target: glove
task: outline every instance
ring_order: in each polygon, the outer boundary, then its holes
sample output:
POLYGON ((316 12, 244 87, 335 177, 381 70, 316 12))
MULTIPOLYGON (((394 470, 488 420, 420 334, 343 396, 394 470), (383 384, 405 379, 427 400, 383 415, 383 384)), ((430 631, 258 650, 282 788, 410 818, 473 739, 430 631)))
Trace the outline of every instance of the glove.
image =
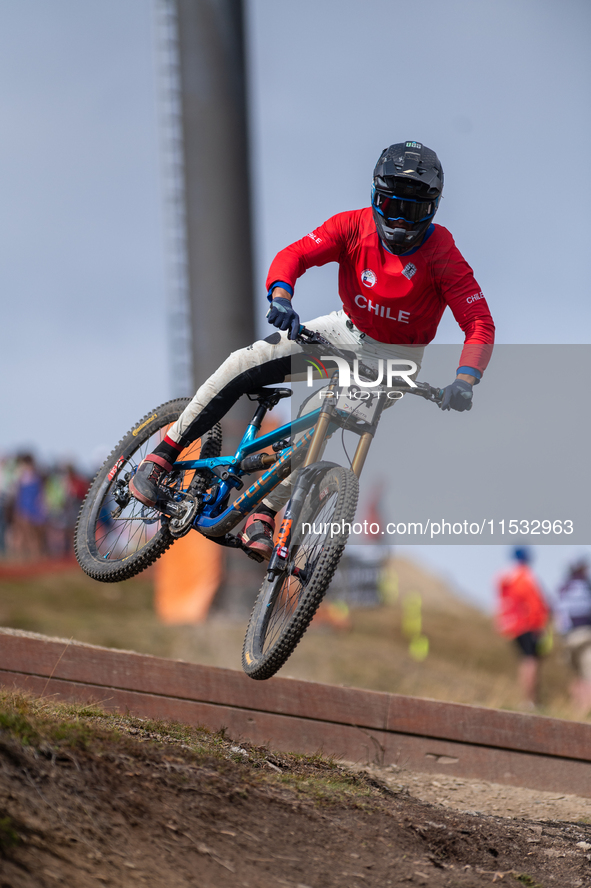
POLYGON ((473 387, 471 384, 464 380, 456 378, 454 382, 443 390, 444 394, 440 407, 443 411, 453 409, 460 412, 472 409, 473 387))
POLYGON ((273 299, 266 317, 269 323, 283 331, 288 330, 288 339, 293 340, 299 333, 301 324, 299 316, 292 306, 290 300, 280 297, 273 299))

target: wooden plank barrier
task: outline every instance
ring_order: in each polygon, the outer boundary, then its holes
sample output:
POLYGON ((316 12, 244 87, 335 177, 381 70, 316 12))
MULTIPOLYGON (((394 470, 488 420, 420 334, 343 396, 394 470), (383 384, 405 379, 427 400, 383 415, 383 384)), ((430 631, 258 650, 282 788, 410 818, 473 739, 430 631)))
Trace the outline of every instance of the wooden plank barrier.
POLYGON ((126 712, 138 717, 176 721, 218 730, 224 726, 235 741, 243 739, 279 750, 312 753, 319 751, 343 760, 466 777, 591 798, 591 725, 551 718, 282 678, 256 683, 240 672, 65 641, 0 627, 0 685, 64 700, 99 703, 104 710, 126 712))

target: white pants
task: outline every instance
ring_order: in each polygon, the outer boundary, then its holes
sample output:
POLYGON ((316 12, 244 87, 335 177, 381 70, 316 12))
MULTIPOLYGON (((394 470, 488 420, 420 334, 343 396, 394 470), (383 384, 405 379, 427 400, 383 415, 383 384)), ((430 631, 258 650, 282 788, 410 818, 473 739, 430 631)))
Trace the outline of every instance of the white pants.
MULTIPOLYGON (((286 332, 276 331, 269 336, 231 354, 217 370, 200 387, 192 400, 168 433, 171 440, 184 445, 204 434, 225 414, 241 395, 265 385, 306 379, 306 371, 302 361, 298 362, 297 357, 306 353, 306 347, 289 340, 286 332)), ((331 343, 344 350, 354 351, 361 362, 377 367, 379 359, 401 359, 413 361, 420 370, 424 347, 381 343, 362 333, 349 322, 344 310, 339 310, 306 322, 306 328, 319 333, 331 343)), ((289 497, 291 475, 263 501, 266 505, 277 510, 283 506, 289 497)))

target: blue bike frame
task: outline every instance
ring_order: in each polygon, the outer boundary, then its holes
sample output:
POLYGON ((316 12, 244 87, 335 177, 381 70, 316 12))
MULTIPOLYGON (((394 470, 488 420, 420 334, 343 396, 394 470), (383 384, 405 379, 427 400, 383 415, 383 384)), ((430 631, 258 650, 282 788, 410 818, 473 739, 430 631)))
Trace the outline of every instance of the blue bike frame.
POLYGON ((282 440, 304 431, 302 438, 283 451, 276 462, 228 507, 227 502, 232 489, 239 487, 239 483, 233 479, 221 480, 210 494, 204 498, 204 506, 193 522, 193 527, 206 535, 213 530, 215 537, 227 532, 252 510, 263 498, 281 482, 285 473, 285 464, 311 442, 322 407, 257 438, 258 427, 252 423, 248 426, 236 452, 233 457, 224 456, 206 459, 179 461, 175 463, 175 468, 191 471, 208 469, 215 472, 215 468, 225 468, 238 478, 246 473, 239 468, 243 459, 282 440))

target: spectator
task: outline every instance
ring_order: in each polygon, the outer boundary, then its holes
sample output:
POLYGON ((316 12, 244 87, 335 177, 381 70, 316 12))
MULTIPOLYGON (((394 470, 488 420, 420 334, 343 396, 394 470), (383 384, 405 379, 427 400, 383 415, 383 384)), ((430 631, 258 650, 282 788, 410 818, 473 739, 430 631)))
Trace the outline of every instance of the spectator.
POLYGON ((570 566, 568 578, 559 590, 555 614, 556 625, 559 632, 563 634, 571 666, 576 674, 570 687, 571 698, 578 717, 585 717, 591 710, 591 583, 589 579, 589 566, 585 560, 581 560, 570 566))
POLYGON ((88 490, 89 484, 87 479, 78 472, 72 464, 66 464, 65 471, 66 498, 64 509, 64 520, 67 538, 67 547, 66 554, 73 554, 73 540, 74 532, 80 508, 88 490))
POLYGON ((12 523, 12 517, 14 494, 14 488, 16 480, 16 465, 14 459, 0 458, 0 558, 6 555, 8 548, 10 527, 12 523))
POLYGON ((48 472, 45 482, 44 492, 47 516, 46 537, 48 554, 52 557, 61 558, 67 554, 70 548, 67 536, 66 516, 67 502, 67 484, 65 470, 58 468, 48 472))
POLYGON ((73 534, 80 507, 88 488, 88 478, 82 474, 70 463, 41 471, 30 453, 26 452, 16 457, 0 457, 0 558, 17 558, 21 560, 35 560, 41 557, 61 558, 73 555, 73 534))
POLYGON ((526 707, 534 709, 539 703, 539 680, 540 640, 548 621, 549 611, 539 584, 530 568, 531 556, 529 549, 524 547, 513 550, 515 566, 500 577, 498 583, 498 610, 497 621, 500 632, 514 641, 519 652, 520 660, 518 671, 518 681, 526 707))
POLYGON ((46 510, 44 494, 44 480, 37 468, 33 456, 27 452, 17 457, 17 476, 14 503, 13 536, 13 543, 15 554, 19 557, 25 559, 38 559, 44 555, 46 550, 45 541, 45 532, 46 510))

